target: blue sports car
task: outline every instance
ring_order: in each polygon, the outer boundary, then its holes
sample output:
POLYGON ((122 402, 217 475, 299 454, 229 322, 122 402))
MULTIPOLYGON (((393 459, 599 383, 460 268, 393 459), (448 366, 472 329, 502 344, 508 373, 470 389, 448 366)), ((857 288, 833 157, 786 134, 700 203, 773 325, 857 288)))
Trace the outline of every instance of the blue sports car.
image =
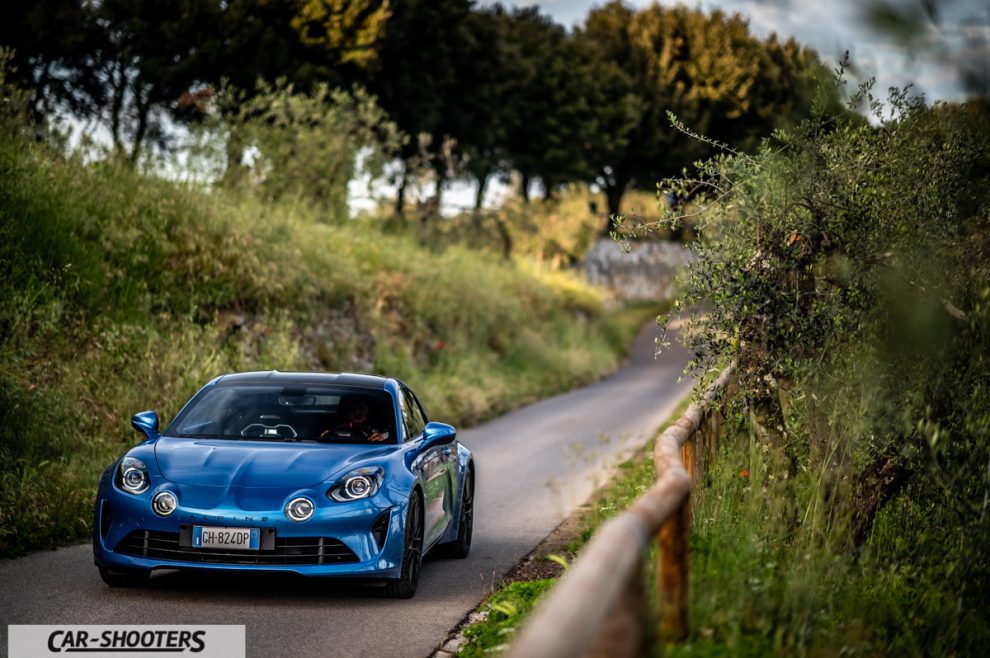
POLYGON ((475 466, 470 451, 457 441, 453 426, 430 421, 413 392, 398 380, 368 375, 270 372, 227 374, 208 383, 185 406, 163 433, 155 411, 136 414, 131 424, 147 437, 103 472, 95 505, 93 546, 95 562, 104 581, 112 587, 140 585, 154 569, 196 569, 293 572, 308 576, 381 579, 385 596, 407 599, 415 594, 422 557, 430 550, 458 559, 468 556, 472 535, 475 466))

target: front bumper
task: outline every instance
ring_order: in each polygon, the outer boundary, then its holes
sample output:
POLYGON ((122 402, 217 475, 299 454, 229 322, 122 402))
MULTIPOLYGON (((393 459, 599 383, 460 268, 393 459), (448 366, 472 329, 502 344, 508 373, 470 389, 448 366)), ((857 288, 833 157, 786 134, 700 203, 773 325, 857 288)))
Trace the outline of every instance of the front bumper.
POLYGON ((138 495, 121 492, 107 476, 101 482, 95 506, 93 543, 95 563, 100 566, 134 569, 201 569, 231 571, 289 572, 307 576, 327 577, 396 578, 400 576, 406 501, 384 487, 370 499, 342 503, 329 501, 321 489, 268 492, 218 491, 213 488, 165 483, 138 495), (194 525, 260 529, 263 537, 261 550, 199 549, 188 546, 188 538, 194 525), (307 496, 317 504, 313 517, 304 522, 289 521, 283 513, 284 501, 300 495, 307 496), (179 506, 172 515, 162 518, 151 510, 151 497, 166 488, 177 495, 179 506), (258 504, 266 498, 275 504, 258 504))

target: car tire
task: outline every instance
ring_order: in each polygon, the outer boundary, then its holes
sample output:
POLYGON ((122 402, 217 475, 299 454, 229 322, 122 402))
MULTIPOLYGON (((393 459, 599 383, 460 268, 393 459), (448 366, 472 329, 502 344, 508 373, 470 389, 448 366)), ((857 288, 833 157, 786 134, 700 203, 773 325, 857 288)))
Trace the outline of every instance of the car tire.
POLYGON ((113 588, 120 588, 139 587, 148 583, 150 575, 150 570, 114 568, 100 566, 99 571, 102 580, 109 586, 113 588))
POLYGON ((446 558, 461 559, 468 557, 472 541, 473 525, 473 510, 474 492, 473 471, 468 470, 465 479, 462 495, 461 508, 458 521, 458 532, 457 537, 454 541, 438 545, 434 552, 438 556, 446 558))
POLYGON ((410 499, 406 515, 401 571, 399 579, 387 580, 382 591, 384 598, 405 599, 412 598, 416 592, 422 560, 422 552, 424 537, 422 505, 419 493, 415 493, 410 499))

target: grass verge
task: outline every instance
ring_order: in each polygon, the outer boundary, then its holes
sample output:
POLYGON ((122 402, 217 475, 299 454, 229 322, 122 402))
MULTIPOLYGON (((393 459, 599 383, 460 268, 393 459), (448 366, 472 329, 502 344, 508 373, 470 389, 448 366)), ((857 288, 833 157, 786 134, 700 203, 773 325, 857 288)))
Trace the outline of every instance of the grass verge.
MULTIPOLYGON (((746 430, 744 421, 727 424, 717 457, 705 477, 705 494, 696 498, 691 537, 690 633, 685 642, 667 645, 662 653, 672 657, 773 656, 924 656, 939 655, 982 656, 990 642, 990 610, 960 608, 958 594, 947 587, 946 573, 954 566, 942 559, 940 547, 953 540, 949 523, 939 518, 946 513, 910 487, 881 510, 866 545, 854 550, 850 543, 848 517, 828 500, 821 480, 828 474, 804 469, 795 478, 784 477, 778 467, 784 459, 746 430)), ((621 465, 618 476, 567 524, 563 534, 542 545, 470 616, 473 621, 461 629, 458 656, 485 656, 503 649, 563 571, 558 563, 571 561, 600 525, 623 509, 653 483, 652 445, 621 465)), ((647 593, 655 592, 654 546, 646 564, 647 593)), ((654 643, 649 653, 659 655, 662 649, 654 643)), ((680 418, 688 401, 671 418, 680 418)))
POLYGON ((671 414, 669 418, 656 432, 653 439, 632 457, 619 465, 615 476, 592 497, 587 504, 578 510, 512 572, 503 582, 469 617, 470 622, 459 631, 460 643, 457 656, 468 658, 490 655, 504 649, 541 599, 553 586, 568 564, 578 557, 580 551, 601 525, 627 507, 654 483, 653 456, 654 439, 684 414, 691 400, 687 397, 671 414))
POLYGON ((911 485, 881 509, 864 546, 853 543, 849 512, 841 502, 841 483, 828 483, 829 470, 804 467, 792 478, 779 466, 785 460, 739 422, 728 427, 713 469, 708 474, 705 495, 695 509, 692 529, 690 598, 691 632, 686 642, 668 647, 667 655, 675 657, 704 656, 983 656, 990 645, 990 610, 960 606, 959 592, 953 591, 948 574, 956 566, 945 557, 944 546, 957 540, 944 508, 911 485))

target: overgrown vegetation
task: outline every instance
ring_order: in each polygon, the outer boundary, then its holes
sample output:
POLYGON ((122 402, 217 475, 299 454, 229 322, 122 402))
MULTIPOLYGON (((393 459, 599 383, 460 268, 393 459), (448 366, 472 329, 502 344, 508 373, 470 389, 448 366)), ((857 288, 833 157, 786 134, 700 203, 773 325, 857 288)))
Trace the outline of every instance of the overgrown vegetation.
POLYGON ((616 366, 649 309, 616 317, 606 311, 602 294, 564 273, 544 271, 484 251, 455 246, 429 251, 407 236, 385 234, 373 223, 340 219, 325 223, 326 211, 287 197, 275 204, 232 191, 206 191, 140 175, 131 168, 104 162, 85 163, 46 146, 42 131, 26 121, 21 93, 4 85, 0 127, 0 556, 84 539, 89 527, 93 493, 101 469, 136 440, 127 420, 137 411, 154 407, 167 421, 200 384, 225 371, 269 368, 374 371, 402 378, 416 387, 433 417, 462 425, 477 422, 512 407, 599 377, 616 366))
POLYGON ((787 460, 781 450, 769 446, 742 418, 728 429, 714 467, 708 474, 705 493, 695 510, 691 546, 690 612, 692 633, 683 644, 668 646, 668 656, 838 655, 863 656, 887 655, 908 656, 953 655, 981 656, 990 641, 985 609, 972 600, 960 599, 954 587, 958 566, 953 557, 959 537, 952 511, 932 498, 921 480, 913 482, 879 512, 864 543, 853 550, 851 509, 836 504, 829 482, 834 475, 824 466, 802 468, 791 481, 782 479, 774 465, 787 460))
POLYGON ((695 539, 701 558, 694 596, 700 611, 691 648, 704 644, 709 652, 806 654, 825 653, 940 655, 982 655, 987 645, 990 569, 990 257, 990 105, 984 100, 929 106, 903 92, 893 91, 885 110, 866 85, 852 100, 866 105, 876 119, 872 125, 817 115, 794 131, 778 131, 756 157, 728 151, 702 165, 695 179, 665 182, 675 191, 692 194, 700 213, 696 260, 684 280, 685 303, 706 302, 708 313, 691 321, 699 368, 736 359, 739 379, 733 409, 750 449, 729 455, 751 479, 716 478, 717 494, 706 497, 695 539))

